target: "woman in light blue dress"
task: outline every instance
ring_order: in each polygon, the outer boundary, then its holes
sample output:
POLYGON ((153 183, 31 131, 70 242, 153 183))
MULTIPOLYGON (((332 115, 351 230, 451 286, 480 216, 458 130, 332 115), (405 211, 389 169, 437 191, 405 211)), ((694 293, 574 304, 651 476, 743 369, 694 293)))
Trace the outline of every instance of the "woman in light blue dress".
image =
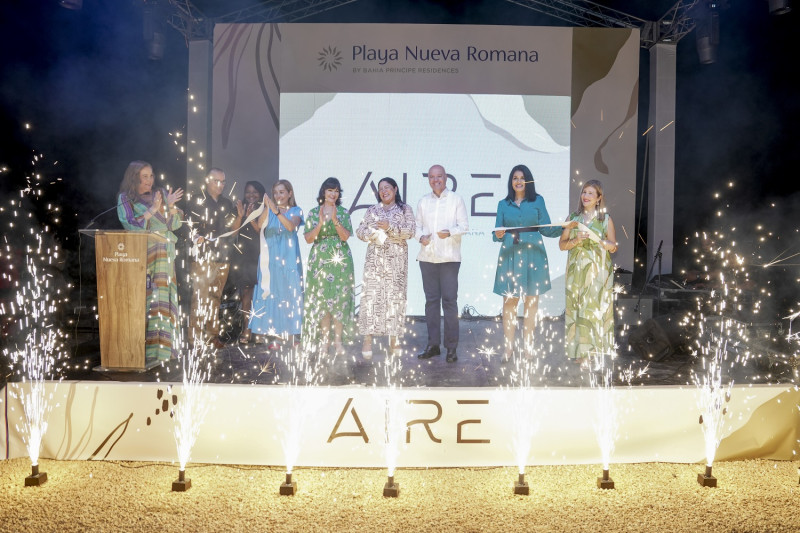
POLYGON ((264 196, 265 211, 258 220, 261 231, 258 277, 258 282, 254 290, 252 308, 249 328, 255 335, 268 335, 274 338, 268 348, 279 349, 278 339, 293 340, 294 336, 300 334, 303 318, 303 300, 304 296, 303 271, 297 231, 304 223, 303 211, 296 205, 292 184, 286 180, 278 180, 273 187, 274 202, 268 195, 264 196))

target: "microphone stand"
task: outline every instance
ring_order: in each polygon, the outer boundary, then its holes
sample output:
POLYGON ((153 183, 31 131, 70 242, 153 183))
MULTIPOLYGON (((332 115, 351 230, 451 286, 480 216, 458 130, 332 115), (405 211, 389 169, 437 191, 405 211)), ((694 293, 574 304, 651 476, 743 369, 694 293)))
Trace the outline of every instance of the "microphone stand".
POLYGON ((81 231, 90 229, 91 226, 95 223, 98 218, 113 210, 117 209, 120 204, 118 204, 102 212, 97 215, 88 223, 86 227, 81 229, 81 231))
POLYGON ((662 269, 662 250, 663 240, 661 240, 654 256, 654 262, 652 263, 647 275, 646 279, 641 288, 637 302, 634 308, 634 312, 638 313, 641 300, 644 290, 648 283, 652 275, 653 270, 657 261, 658 267, 658 280, 657 303, 656 315, 660 315, 660 311, 661 291, 660 292, 662 269))

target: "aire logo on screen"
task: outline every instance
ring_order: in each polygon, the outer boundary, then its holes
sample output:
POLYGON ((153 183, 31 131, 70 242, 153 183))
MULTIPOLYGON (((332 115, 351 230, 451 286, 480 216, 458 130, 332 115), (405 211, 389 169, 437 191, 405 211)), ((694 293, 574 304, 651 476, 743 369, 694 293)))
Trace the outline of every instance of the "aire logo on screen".
POLYGON ((325 70, 331 71, 336 70, 342 65, 342 56, 337 47, 329 45, 323 48, 318 55, 319 66, 325 70))

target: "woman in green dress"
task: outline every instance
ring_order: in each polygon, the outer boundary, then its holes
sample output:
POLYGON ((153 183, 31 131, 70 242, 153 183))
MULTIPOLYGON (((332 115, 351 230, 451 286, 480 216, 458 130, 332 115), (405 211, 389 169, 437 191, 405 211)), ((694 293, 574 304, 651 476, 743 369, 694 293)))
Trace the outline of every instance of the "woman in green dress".
POLYGON ((144 161, 133 161, 128 165, 120 187, 117 209, 119 219, 125 229, 157 232, 166 238, 166 242, 148 238, 146 295, 147 301, 147 325, 145 341, 145 356, 147 361, 166 361, 178 355, 178 303, 175 264, 177 238, 173 232, 182 225, 183 212, 174 205, 183 195, 183 189, 171 190, 154 187, 154 173, 151 165, 144 161))
POLYGON ((344 343, 352 340, 355 334, 354 269, 352 254, 347 242, 353 232, 349 214, 341 205, 342 188, 338 179, 331 177, 323 182, 318 195, 318 205, 309 212, 306 220, 304 237, 307 243, 313 244, 308 257, 307 280, 305 292, 305 308, 302 332, 304 344, 312 349, 318 345, 321 356, 327 354, 330 342, 330 330, 333 329, 333 342, 336 355, 345 355, 344 343))
POLYGON ((560 249, 569 251, 567 263, 565 328, 566 354, 574 363, 585 363, 589 356, 606 353, 613 349, 614 340, 613 291, 613 265, 610 254, 617 251, 615 229, 611 217, 605 213, 602 183, 597 180, 589 180, 582 187, 578 208, 568 218, 568 222, 577 222, 580 226, 563 230, 559 243, 560 249))

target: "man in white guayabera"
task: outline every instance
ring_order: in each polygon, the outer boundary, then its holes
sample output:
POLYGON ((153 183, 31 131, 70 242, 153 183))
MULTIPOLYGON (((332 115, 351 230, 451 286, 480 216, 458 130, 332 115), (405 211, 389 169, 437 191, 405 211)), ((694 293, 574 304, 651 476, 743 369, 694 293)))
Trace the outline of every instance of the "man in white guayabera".
POLYGON ((440 355, 440 346, 442 334, 440 306, 444 316, 444 346, 447 352, 446 362, 455 362, 457 358, 457 349, 459 338, 459 329, 457 295, 458 289, 458 275, 461 263, 461 235, 468 231, 468 216, 463 198, 446 188, 447 175, 443 166, 437 164, 430 168, 427 175, 432 192, 420 198, 416 211, 416 235, 422 247, 417 257, 420 266, 425 297, 425 312, 428 335, 426 348, 418 356, 421 360, 440 355))

